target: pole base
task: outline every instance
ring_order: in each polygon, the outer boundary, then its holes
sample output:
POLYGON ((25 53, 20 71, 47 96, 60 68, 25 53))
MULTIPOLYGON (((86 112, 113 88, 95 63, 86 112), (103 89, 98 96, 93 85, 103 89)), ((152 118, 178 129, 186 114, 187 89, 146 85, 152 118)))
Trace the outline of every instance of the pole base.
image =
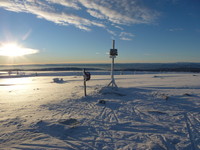
POLYGON ((110 86, 113 88, 118 88, 118 87, 115 82, 115 80, 110 80, 112 81, 108 84, 108 88, 110 86))

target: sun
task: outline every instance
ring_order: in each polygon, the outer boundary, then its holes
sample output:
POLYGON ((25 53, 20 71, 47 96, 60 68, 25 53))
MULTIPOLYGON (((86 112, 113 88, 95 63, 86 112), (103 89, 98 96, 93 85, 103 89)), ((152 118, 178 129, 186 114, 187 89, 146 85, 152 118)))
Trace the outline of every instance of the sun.
POLYGON ((27 55, 37 53, 38 51, 38 50, 27 48, 26 48, 15 43, 7 43, 5 44, 1 44, 0 47, 0 55, 2 56, 15 57, 27 55))

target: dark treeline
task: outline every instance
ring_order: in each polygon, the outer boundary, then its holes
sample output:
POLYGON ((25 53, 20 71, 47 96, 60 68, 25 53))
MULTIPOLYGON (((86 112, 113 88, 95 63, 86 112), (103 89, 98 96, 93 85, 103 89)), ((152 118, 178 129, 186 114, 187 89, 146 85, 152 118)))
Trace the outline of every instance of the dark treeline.
MULTIPOLYGON (((145 68, 147 69, 140 69, 136 68, 138 69, 132 68, 126 68, 124 69, 115 69, 115 71, 143 71, 160 72, 196 72, 196 73, 200 72, 200 68, 163 68, 149 69, 145 68)), ((12 69, 0 70, 1 71, 81 71, 84 69, 82 68, 41 68, 39 69, 12 69)), ((105 69, 93 68, 85 68, 86 70, 91 71, 110 71, 109 69, 105 69)))
MULTIPOLYGON (((144 71, 163 72, 200 72, 200 63, 117 63, 114 65, 114 69, 117 71, 144 71)), ((84 69, 85 69, 89 71, 110 71, 110 64, 37 64, 35 65, 18 65, 6 66, 0 65, 0 71, 81 71, 84 69)))

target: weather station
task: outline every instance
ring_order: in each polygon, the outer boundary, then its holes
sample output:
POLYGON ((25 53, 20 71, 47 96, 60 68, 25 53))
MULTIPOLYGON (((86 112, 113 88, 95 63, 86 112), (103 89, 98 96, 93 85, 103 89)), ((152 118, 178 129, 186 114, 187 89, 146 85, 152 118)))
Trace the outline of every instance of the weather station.
POLYGON ((107 85, 112 87, 115 88, 113 87, 118 88, 115 82, 114 75, 114 60, 116 57, 117 55, 118 57, 118 52, 116 48, 115 50, 115 41, 114 39, 112 43, 113 47, 114 48, 110 49, 110 58, 112 59, 111 66, 111 80, 109 84, 107 85))

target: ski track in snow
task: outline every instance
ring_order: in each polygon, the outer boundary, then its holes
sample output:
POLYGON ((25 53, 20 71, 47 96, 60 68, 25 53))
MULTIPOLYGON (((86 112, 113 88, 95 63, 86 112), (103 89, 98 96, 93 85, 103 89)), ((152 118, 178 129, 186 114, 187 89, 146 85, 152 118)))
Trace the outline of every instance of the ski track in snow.
MULTIPOLYGON (((102 76, 99 76, 88 82, 88 97, 82 97, 82 91, 83 87, 81 79, 74 81, 74 77, 67 77, 68 81, 63 84, 56 84, 48 81, 51 78, 40 78, 32 79, 32 81, 41 81, 40 85, 32 84, 31 91, 26 91, 30 95, 25 95, 25 99, 29 97, 30 101, 25 102, 13 103, 12 100, 17 98, 11 98, 10 95, 15 95, 13 87, 12 92, 6 85, 0 86, 3 90, 5 97, 0 97, 9 99, 9 104, 1 100, 0 105, 1 114, 0 119, 1 128, 0 139, 0 149, 18 149, 22 150, 58 149, 76 150, 83 149, 99 150, 128 149, 139 149, 143 150, 150 149, 168 150, 189 149, 196 150, 200 149, 200 97, 199 86, 196 85, 196 76, 192 77, 191 82, 181 83, 193 75, 183 74, 174 75, 170 74, 159 75, 161 77, 156 79, 154 75, 146 75, 129 76, 123 75, 120 76, 115 80, 120 88, 116 91, 111 88, 103 88, 106 84, 108 80, 104 77, 106 81, 99 85, 99 81, 102 76), (79 124, 70 126, 59 124, 57 120, 72 118, 78 119, 79 124), (67 91, 67 98, 64 98, 63 91, 67 91), (105 100, 105 104, 97 103, 101 100, 105 100), (33 103, 30 99, 37 99, 33 103), (2 88, 6 86, 8 89, 2 88), (48 92, 45 90, 52 90, 48 92), (37 95, 32 96, 33 93, 37 95), (67 84, 74 83, 71 85, 67 84)), ((14 90, 15 92, 20 93, 23 89, 14 90)), ((22 93, 19 98, 24 98, 22 93)))

